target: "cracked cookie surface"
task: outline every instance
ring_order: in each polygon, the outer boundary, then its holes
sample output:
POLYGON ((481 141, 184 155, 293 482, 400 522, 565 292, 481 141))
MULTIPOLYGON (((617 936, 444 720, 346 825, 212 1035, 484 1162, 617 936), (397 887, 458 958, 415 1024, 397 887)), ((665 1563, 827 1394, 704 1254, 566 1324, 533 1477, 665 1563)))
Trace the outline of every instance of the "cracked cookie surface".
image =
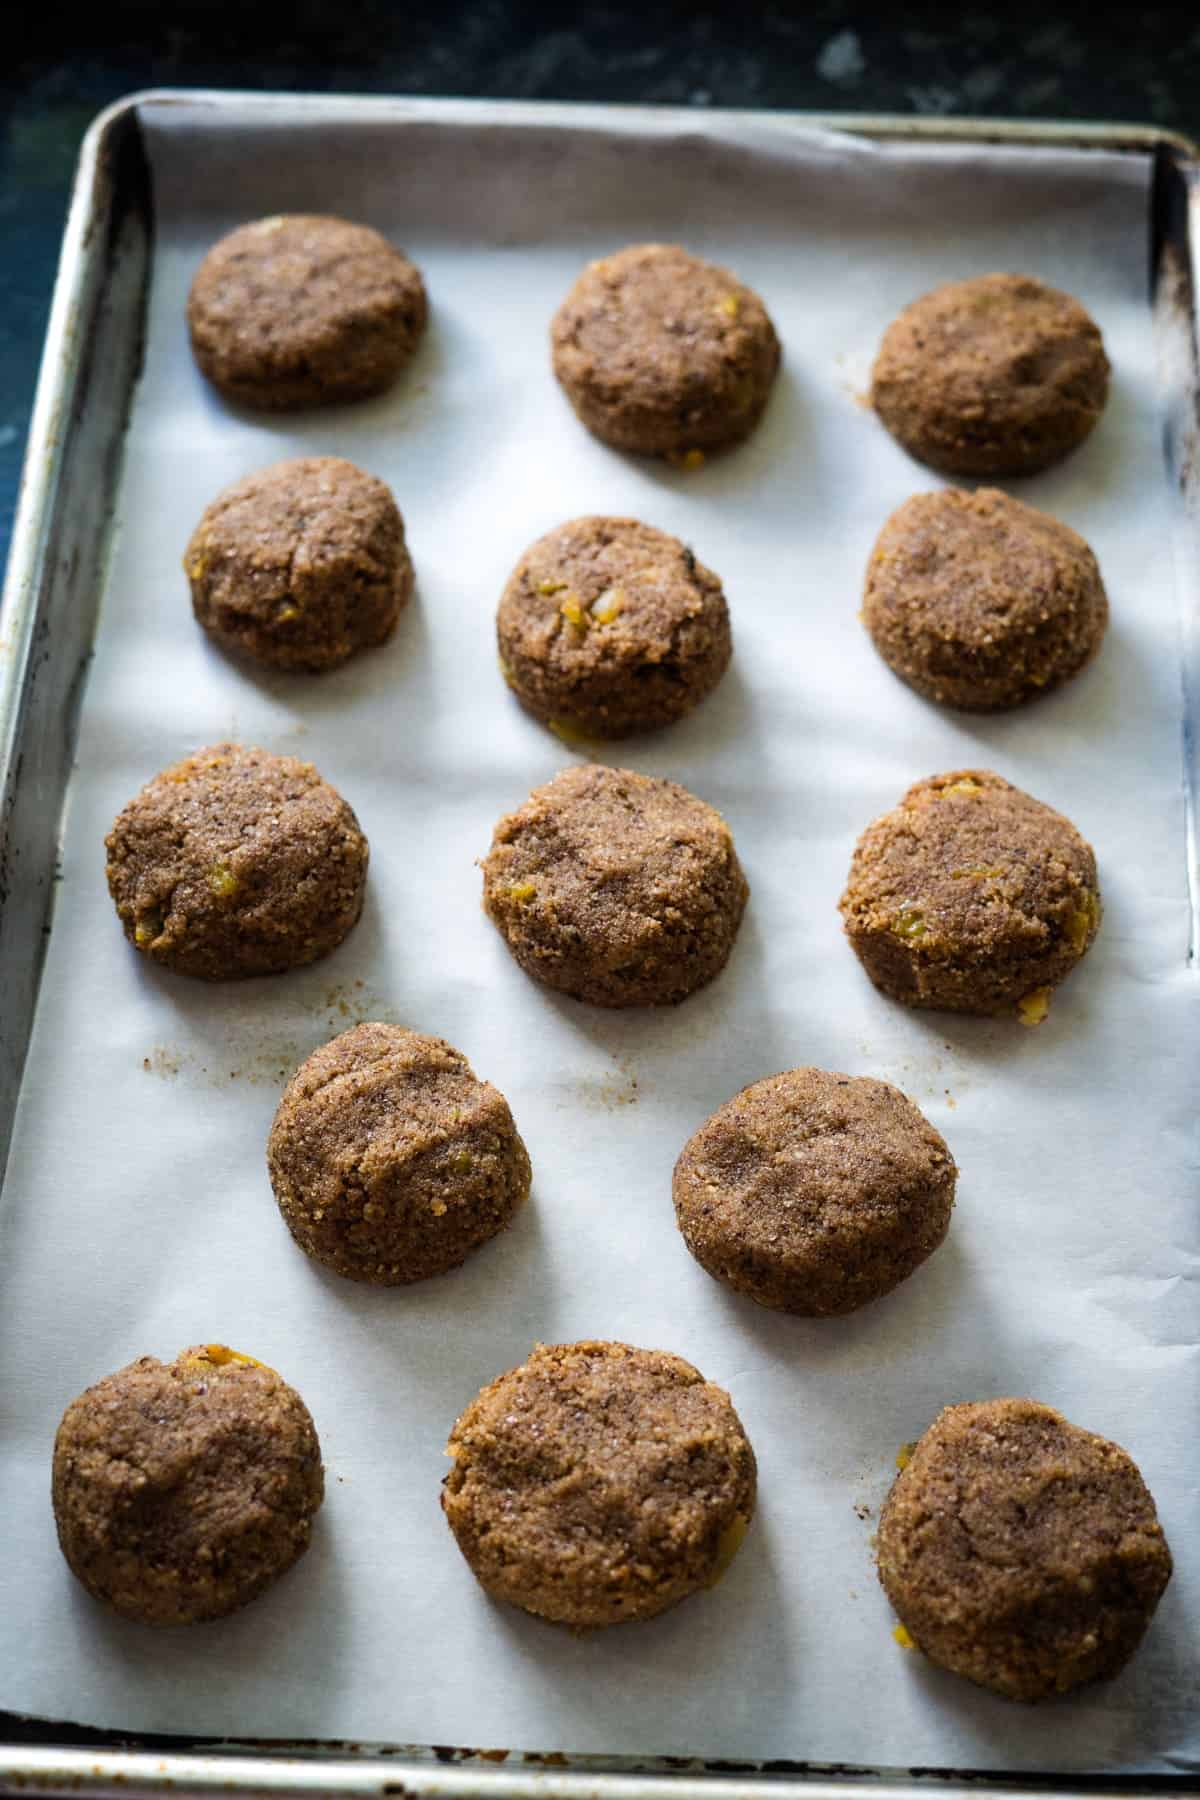
POLYGON ((950 1227, 957 1170, 944 1140, 907 1097, 887 1082, 805 1067, 768 1077, 745 1088, 712 1115, 688 1141, 674 1166, 673 1192, 677 1224, 691 1253, 713 1278, 766 1306, 811 1317, 846 1314, 893 1290, 938 1248, 950 1227))
POLYGON ((311 765, 254 748, 224 742, 204 749, 161 772, 120 812, 106 840, 108 886, 127 938, 143 955, 179 973, 212 981, 284 972, 327 955, 341 943, 362 912, 369 848, 351 808, 311 765))
POLYGON ((680 1357, 615 1342, 586 1341, 535 1348, 527 1361, 485 1387, 454 1425, 447 1449, 455 1464, 443 1483, 442 1506, 460 1549, 482 1586, 493 1596, 549 1620, 582 1630, 652 1617, 720 1578, 736 1552, 755 1509, 756 1469, 753 1451, 728 1395, 680 1357))
POLYGON ((343 1276, 380 1285, 404 1284, 446 1272, 506 1226, 529 1193, 530 1161, 503 1094, 474 1075, 465 1057, 443 1040, 383 1023, 364 1023, 344 1032, 312 1054, 287 1083, 267 1143, 270 1180, 283 1217, 299 1247, 343 1276))
POLYGON ((536 980, 576 998, 609 1007, 678 1003, 714 978, 728 961, 749 893, 728 826, 713 808, 675 783, 590 763, 569 768, 532 793, 522 807, 499 821, 484 866, 484 905, 519 965, 536 980))
POLYGON ((1135 1464, 1121 1447, 1073 1424, 1049 1407, 1028 1399, 1002 1399, 947 1407, 915 1445, 882 1510, 877 1543, 878 1573, 889 1600, 918 1649, 941 1666, 1012 1699, 1032 1702, 1117 1673, 1137 1648, 1171 1574, 1172 1561, 1151 1496, 1135 1464))

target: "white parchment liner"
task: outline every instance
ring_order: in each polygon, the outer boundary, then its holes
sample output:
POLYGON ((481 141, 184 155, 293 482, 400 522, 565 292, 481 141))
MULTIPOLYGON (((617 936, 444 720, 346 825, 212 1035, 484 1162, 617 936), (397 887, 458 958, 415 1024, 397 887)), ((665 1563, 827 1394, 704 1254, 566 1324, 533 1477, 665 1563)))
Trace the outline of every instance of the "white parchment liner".
POLYGON ((663 117, 563 128, 327 110, 319 120, 158 106, 148 109, 158 240, 145 372, 130 428, 120 523, 71 787, 60 895, 0 1223, 0 1365, 6 1370, 0 1473, 0 1705, 53 1717, 133 1729, 1024 1770, 1177 1769, 1198 1763, 1196 1013, 1188 968, 1177 607, 1145 270, 1148 164, 1111 154, 883 149, 796 130, 663 117), (491 620, 502 583, 526 542, 567 516, 626 511, 684 537, 725 578, 736 659, 719 692, 682 727, 620 747, 610 760, 680 779, 728 816, 754 892, 725 976, 677 1011, 610 1014, 551 997, 525 980, 480 911, 478 870, 494 820, 571 756, 518 710, 497 674, 491 620), (1114 611, 1102 656, 1069 690, 1015 715, 977 720, 924 705, 879 663, 856 616, 865 556, 887 512, 935 479, 904 457, 856 398, 880 332, 901 304, 939 281, 994 268, 1027 269, 1080 295, 1102 325, 1116 374, 1096 438, 1064 466, 1016 490, 1080 529, 1099 553, 1114 611), (761 1506, 747 1542, 721 1587, 653 1623, 577 1639, 487 1601, 462 1563, 437 1506, 447 1428, 477 1387, 545 1341, 597 1335, 674 1349, 730 1390, 759 1454, 761 1506), (1141 1654, 1117 1682, 1036 1710, 975 1691, 896 1648, 870 1542, 897 1451, 949 1401, 1030 1392, 1132 1449, 1156 1497, 1179 1567, 1141 1654), (223 1339, 279 1367, 308 1400, 323 1440, 330 1490, 311 1554, 273 1593, 223 1624, 153 1633, 110 1618, 76 1586, 57 1553, 48 1499, 49 1451, 62 1406, 90 1381, 135 1357, 223 1339), (691 1262, 673 1228, 669 1172, 688 1133, 743 1083, 801 1061, 897 1081, 945 1133, 961 1166, 959 1205, 946 1247, 898 1294, 846 1321, 787 1320, 730 1297, 691 1262), (391 1018, 448 1036, 508 1096, 535 1163, 534 1199, 512 1230, 457 1274, 407 1291, 368 1291, 310 1266, 282 1228, 266 1178, 263 1145, 282 1080, 311 1048, 359 1017, 391 1018), (1041 1028, 908 1014, 873 992, 841 936, 836 907, 855 834, 920 775, 989 765, 1067 813, 1097 845, 1107 911, 1100 940, 1041 1028), (364 921, 333 959, 283 979, 213 988, 152 970, 125 945, 104 889, 102 838, 119 806, 160 766, 225 735, 311 758, 356 807, 373 849, 364 921), (607 452, 579 427, 549 375, 546 323, 583 260, 630 240, 672 239, 731 265, 764 295, 785 344, 784 372, 763 426, 746 447, 690 476, 607 452), (192 623, 179 557, 199 511, 222 484, 277 456, 345 453, 392 484, 408 523, 419 589, 390 646, 322 679, 254 675, 222 658, 192 623), (365 406, 291 418, 235 416, 193 371, 181 318, 189 279, 206 244, 241 219, 284 209, 339 211, 381 226, 425 269, 434 310, 426 344, 394 393, 365 406))

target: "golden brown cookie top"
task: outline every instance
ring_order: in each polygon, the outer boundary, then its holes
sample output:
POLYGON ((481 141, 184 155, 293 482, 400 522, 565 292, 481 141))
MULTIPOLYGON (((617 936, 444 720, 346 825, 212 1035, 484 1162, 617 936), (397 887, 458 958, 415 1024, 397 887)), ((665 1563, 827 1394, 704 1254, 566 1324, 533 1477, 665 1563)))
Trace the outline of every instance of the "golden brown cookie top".
POLYGON ((504 590, 497 614, 498 643, 506 678, 529 709, 553 727, 610 737, 667 724, 684 715, 709 693, 729 662, 731 647, 728 611, 720 581, 680 540, 632 518, 592 516, 572 520, 545 534, 526 550, 504 590))
POLYGON ((1078 672, 1096 652, 1108 621, 1108 602, 1096 559, 1085 540, 1064 523, 993 488, 970 492, 948 489, 913 496, 894 511, 882 528, 867 566, 862 617, 878 650, 895 673, 927 697, 941 703, 974 710, 1009 707, 1051 690, 1078 672))
POLYGON ((551 330, 554 371, 587 428, 617 447, 649 454, 670 454, 716 447, 742 439, 759 419, 778 367, 781 352, 774 329, 761 299, 729 271, 691 255, 680 246, 652 243, 629 246, 588 265, 556 313, 551 330))
POLYGON ((203 373, 227 397, 252 408, 291 409, 365 397, 389 386, 411 355, 424 327, 428 307, 419 270, 371 227, 327 215, 282 214, 244 224, 211 247, 194 275, 186 314, 194 355, 203 373))
POLYGON ((411 594, 412 574, 401 516, 386 485, 345 459, 325 456, 286 460, 252 472, 223 490, 205 509, 183 556, 197 620, 223 646, 274 667, 316 670, 336 666, 357 650, 382 642, 411 594))
POLYGON ((995 273, 946 284, 910 303, 887 328, 873 368, 871 402, 889 431, 918 459, 945 472, 979 476, 1018 475, 1048 467, 1083 442, 1096 425, 1106 402, 1110 369, 1098 327, 1077 299, 1024 274, 995 273))
POLYGON ((909 1099, 890 1083, 803 1066, 754 1082, 718 1109, 687 1142, 676 1164, 672 1183, 677 1221, 689 1248, 709 1274, 765 1305, 812 1317, 847 1313, 889 1292, 916 1269, 942 1241, 950 1224, 957 1171, 945 1141, 909 1099))
POLYGON ((584 907, 603 902, 600 886, 620 881, 648 900, 656 893, 667 905, 680 904, 713 855, 727 862, 734 850, 728 825, 712 807, 675 782, 601 764, 574 764, 534 791, 522 807, 499 821, 484 869, 490 892, 501 899, 502 882, 553 878, 561 900, 570 894, 584 907))
POLYGON ((179 972, 207 979, 226 979, 278 972, 317 959, 340 943, 360 915, 369 849, 351 808, 311 765, 252 747, 223 743, 205 748, 160 773, 122 810, 106 840, 108 885, 127 937, 144 954, 179 972))
POLYGON ((602 765, 573 765, 533 792, 522 807, 498 821, 484 866, 484 906, 522 966, 536 978, 592 1003, 615 1006, 670 1003, 681 999, 715 976, 728 957, 749 892, 726 823, 713 808, 676 783, 602 765))
POLYGON ((527 1361, 487 1386, 456 1422, 447 1449, 455 1463, 443 1486, 443 1509, 464 1553, 487 1590, 546 1618, 584 1629, 652 1616, 720 1576, 754 1510, 756 1470, 753 1452, 728 1395, 678 1356, 612 1341, 537 1346, 527 1361))
POLYGON ((1038 943, 1053 921, 1080 955, 1090 942, 1098 922, 1088 902, 1099 898, 1094 853, 1069 820, 992 771, 968 768, 914 782, 895 809, 869 826, 858 842, 844 912, 858 923, 889 929, 928 956, 978 936, 1030 937, 1038 943))
POLYGON ((215 1343, 189 1348, 168 1365, 146 1356, 90 1386, 66 1409, 54 1443, 53 1500, 60 1541, 70 1566, 89 1591, 127 1617, 151 1624, 185 1623, 222 1616, 254 1598, 305 1551, 324 1490, 320 1449, 312 1419, 300 1397, 272 1368, 215 1343))
POLYGON ((938 1663, 1015 1699, 1034 1700, 1116 1672, 1133 1652, 1170 1577, 1172 1563, 1152 1499, 1131 1457, 1114 1443, 1072 1424, 1050 1406, 1014 1397, 946 1407, 913 1449, 883 1508, 878 1537, 879 1574, 889 1598, 918 1647, 938 1663))
POLYGON ((914 783, 895 808, 872 823, 857 841, 840 907, 847 935, 875 984, 906 1004, 996 1015, 1017 1014, 1032 1025, 1044 1018, 1051 991, 1089 949, 1099 927, 1101 908, 1094 852, 1068 819, 991 771, 960 769, 914 783))
POLYGON ((464 1055, 440 1038, 384 1023, 364 1023, 351 1028, 313 1052, 288 1083, 276 1112, 267 1148, 272 1186, 287 1225, 302 1249, 343 1275, 377 1284, 397 1285, 444 1273, 506 1225, 529 1193, 530 1162, 503 1094, 476 1077, 464 1055))

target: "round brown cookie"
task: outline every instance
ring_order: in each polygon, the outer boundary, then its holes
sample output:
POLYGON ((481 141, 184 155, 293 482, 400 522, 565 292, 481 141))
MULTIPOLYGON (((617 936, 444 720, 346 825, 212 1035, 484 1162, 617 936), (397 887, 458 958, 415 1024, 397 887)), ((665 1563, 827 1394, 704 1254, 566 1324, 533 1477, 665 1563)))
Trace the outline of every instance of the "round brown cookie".
POLYGON ((915 1643, 933 1662, 1013 1700, 1035 1701, 1119 1672, 1139 1644, 1172 1571, 1172 1560, 1150 1495, 1134 1463, 1121 1447, 1070 1423, 1050 1407, 1028 1399, 1002 1399, 947 1407, 914 1447, 882 1510, 877 1541, 878 1573, 891 1604, 915 1643))
POLYGON ((895 673, 930 700, 971 711, 1011 707, 1059 685, 1081 670, 1099 648, 1108 620, 1108 603, 1096 559, 1083 538, 1057 520, 990 488, 971 493, 949 490, 914 496, 892 514, 879 535, 867 570, 862 617, 878 651, 895 673))
POLYGON ((442 1506, 456 1540, 477 1579, 491 1595, 551 1621, 585 1629, 652 1617, 721 1577, 743 1539, 756 1502, 755 1456, 728 1395, 678 1356, 612 1342, 537 1346, 525 1364, 502 1375, 482 1391, 455 1423, 446 1452, 455 1462, 443 1485, 442 1506))
POLYGON ((156 776, 119 814, 106 840, 108 885, 128 940, 151 959, 181 973, 213 981, 276 973, 325 957, 340 944, 361 915, 369 850, 352 809, 309 763, 224 742, 199 751, 156 776))
POLYGON ((89 1592, 126 1618, 150 1625, 188 1624, 223 1617, 257 1597, 305 1553, 324 1489, 320 1448, 312 1419, 301 1398, 274 1370, 219 1345, 200 1345, 165 1364, 146 1356, 95 1383, 68 1406, 59 1425, 53 1452, 52 1499, 60 1546, 71 1569, 89 1592))
POLYGON ((408 1283, 448 1271, 506 1226, 530 1190, 530 1161, 503 1095, 475 1077, 465 1057, 441 1039, 381 1023, 363 1023, 339 1035, 308 1058, 285 1088, 268 1139, 270 1181, 284 1219, 299 1247, 343 1276, 384 1286, 408 1283))
POLYGON ((780 361, 779 341, 761 299, 728 271, 690 255, 680 247, 654 243, 630 246, 587 266, 556 313, 551 329, 554 372, 582 422, 599 438, 620 450, 673 456, 728 445, 745 438, 762 416, 780 361))
POLYGON ((1063 458, 1085 440, 1098 422, 1107 398, 1110 369, 1098 327, 1077 300, 1024 275, 996 273, 944 285, 914 301, 888 326, 873 367, 871 401, 883 424, 911 455, 942 472, 980 477, 1015 476, 1040 471, 1063 458))
POLYGON ((685 1145, 674 1168, 673 1191, 677 1224, 691 1253, 710 1275, 766 1306, 809 1317, 847 1314, 893 1290, 941 1244, 950 1225, 957 1171, 943 1138, 899 1090, 885 1082, 804 1067, 775 1075, 748 1086, 713 1114, 685 1145))
POLYGON ((609 1007, 677 1003, 713 979, 728 960, 749 892, 727 825, 715 810, 675 783, 601 765, 584 764, 564 770, 498 823, 484 866, 484 905, 520 966, 536 980, 576 998, 609 1007))
POLYGON ((428 306, 419 270, 375 230, 328 215, 287 214, 254 221, 231 232, 208 251, 194 276, 186 316, 195 359, 203 374, 225 397, 250 408, 290 410, 368 397, 389 387, 410 358, 425 325, 428 306))
POLYGON ((858 840, 840 907, 848 939, 873 982, 885 994, 908 1005, 998 1016, 1017 1014, 1026 1025, 1044 1019, 1052 992, 1092 945, 1102 912, 1093 850, 1067 819, 990 771, 968 769, 934 776, 913 784, 895 809, 872 823, 858 840))
POLYGON ((527 550, 504 589, 497 615, 498 644, 505 677, 524 705, 541 721, 605 739, 664 726, 684 716, 711 692, 728 666, 732 649, 728 612, 720 582, 677 538, 628 518, 584 517, 548 532, 527 550))
POLYGON ((184 559, 196 620, 222 645, 272 667, 315 671, 339 665, 357 651, 383 643, 412 593, 413 575, 401 516, 387 486, 349 462, 333 456, 283 461, 247 475, 221 492, 206 508, 188 544, 184 559))

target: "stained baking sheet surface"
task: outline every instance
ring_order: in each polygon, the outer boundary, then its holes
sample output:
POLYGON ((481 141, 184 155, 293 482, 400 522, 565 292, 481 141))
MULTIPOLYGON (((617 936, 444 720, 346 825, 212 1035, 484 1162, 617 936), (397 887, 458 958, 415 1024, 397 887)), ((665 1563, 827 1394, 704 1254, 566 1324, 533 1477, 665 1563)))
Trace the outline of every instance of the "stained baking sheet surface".
POLYGON ((154 103, 145 112, 158 233, 145 372, 130 429, 119 525, 69 801, 62 885, 0 1223, 0 1358, 7 1373, 0 1480, 0 1700, 13 1709, 119 1728, 1023 1770, 1194 1768, 1197 1615, 1196 1022, 1188 943, 1177 612, 1145 265, 1148 165, 1112 154, 876 148, 792 129, 633 119, 573 130, 328 109, 316 118, 154 103), (736 660, 717 694, 685 725, 623 746, 609 759, 682 780, 728 815, 754 891, 729 971, 680 1010, 620 1015, 585 1009, 528 984, 480 912, 477 868, 495 819, 571 755, 518 711, 496 672, 491 620, 501 584, 526 542, 563 518, 585 512, 629 512, 683 536, 725 578, 736 660), (938 281, 992 268, 1027 268, 1081 295, 1101 322, 1116 370, 1110 409, 1086 449, 1019 492, 1081 529, 1098 551, 1114 607, 1109 641, 1085 677, 1026 713, 983 720, 937 712, 898 685, 875 657, 856 616, 864 559, 887 511, 934 480, 902 455, 856 398, 880 332, 900 304, 938 281), (721 1586, 654 1623, 578 1640, 486 1600, 461 1561, 437 1508, 446 1431, 477 1387, 544 1341, 598 1335, 678 1350, 731 1391, 759 1454, 761 1499, 754 1529, 721 1586), (1016 1709, 902 1653, 871 1565, 871 1539, 898 1448, 952 1400, 1031 1392, 1133 1449, 1156 1496, 1179 1566, 1142 1653, 1117 1682, 1039 1710, 1016 1709), (277 1365, 308 1399, 324 1441, 329 1494, 309 1558, 260 1603, 221 1625, 151 1633, 106 1616, 74 1583, 57 1553, 47 1496, 50 1443, 62 1406, 89 1381, 139 1355, 216 1338, 277 1365), (671 1220, 670 1167, 689 1132, 746 1081, 802 1061, 892 1079, 943 1129, 961 1166, 959 1205, 946 1247, 895 1296, 843 1322, 790 1321, 725 1294, 685 1254, 671 1220), (262 1149, 281 1083, 305 1053, 353 1020, 373 1016, 443 1033, 507 1093, 535 1163, 534 1199, 512 1230, 454 1275, 407 1291, 370 1292, 315 1269, 293 1247, 273 1207, 262 1149), (906 1013, 873 992, 841 938, 836 906, 855 834, 919 775, 989 765, 1068 813, 1097 845, 1107 908, 1101 939, 1041 1029, 906 1013), (373 847, 364 921, 330 961, 280 980, 210 988, 151 970, 125 946, 104 891, 102 837, 120 805, 158 768, 223 735, 310 757, 355 805, 373 847), (747 447, 690 475, 613 455, 579 428, 548 373, 546 321, 583 260, 628 240, 675 239, 733 266, 765 296, 785 344, 785 370, 763 426, 747 447), (425 346, 393 394, 358 408, 273 420, 238 415, 216 402, 191 367, 181 321, 188 281, 206 244, 245 217, 298 208, 342 212, 376 223, 421 262, 434 306, 425 346), (320 680, 253 674, 211 649, 191 620, 179 557, 199 511, 221 485, 277 456, 345 453, 392 484, 408 522, 419 587, 390 647, 320 680))

